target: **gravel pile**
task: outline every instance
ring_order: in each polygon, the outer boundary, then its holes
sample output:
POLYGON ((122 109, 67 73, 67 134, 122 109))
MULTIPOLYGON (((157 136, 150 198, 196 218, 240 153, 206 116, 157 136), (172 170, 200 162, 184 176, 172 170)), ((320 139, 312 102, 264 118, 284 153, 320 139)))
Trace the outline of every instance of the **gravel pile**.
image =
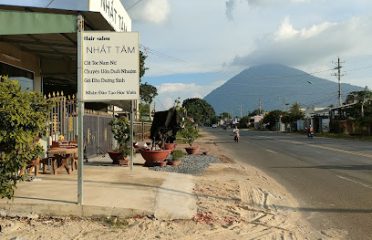
POLYGON ((151 170, 158 171, 174 172, 179 173, 195 175, 199 175, 208 167, 210 163, 214 163, 219 162, 219 159, 215 157, 207 155, 188 155, 181 159, 181 164, 177 166, 169 166, 169 165, 162 167, 158 166, 152 167, 150 167, 151 170))

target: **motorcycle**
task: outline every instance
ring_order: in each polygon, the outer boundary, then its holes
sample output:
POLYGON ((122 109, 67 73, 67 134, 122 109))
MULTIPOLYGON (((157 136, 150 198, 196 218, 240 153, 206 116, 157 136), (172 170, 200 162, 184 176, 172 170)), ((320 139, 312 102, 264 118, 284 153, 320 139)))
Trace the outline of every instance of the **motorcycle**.
POLYGON ((236 129, 233 131, 234 136, 234 140, 237 144, 239 142, 240 134, 239 135, 239 131, 240 130, 236 129))
POLYGON ((314 137, 314 133, 312 129, 310 128, 308 129, 307 130, 307 137, 309 138, 313 138, 314 137))

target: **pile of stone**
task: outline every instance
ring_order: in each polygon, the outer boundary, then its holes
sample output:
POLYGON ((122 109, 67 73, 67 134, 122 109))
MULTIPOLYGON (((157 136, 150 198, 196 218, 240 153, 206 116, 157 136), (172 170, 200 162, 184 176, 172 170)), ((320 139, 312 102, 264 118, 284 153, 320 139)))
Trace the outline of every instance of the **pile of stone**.
POLYGON ((167 166, 169 165, 162 167, 158 166, 150 167, 149 169, 156 171, 160 171, 173 172, 187 174, 195 175, 199 175, 208 167, 210 163, 214 163, 219 162, 219 159, 213 156, 207 155, 188 155, 181 159, 181 164, 177 166, 167 166))

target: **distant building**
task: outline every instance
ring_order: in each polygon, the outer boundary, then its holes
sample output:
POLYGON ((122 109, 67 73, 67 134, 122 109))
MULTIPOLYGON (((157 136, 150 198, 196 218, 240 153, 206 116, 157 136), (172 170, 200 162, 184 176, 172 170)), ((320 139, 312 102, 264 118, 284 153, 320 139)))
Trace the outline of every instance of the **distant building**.
POLYGON ((263 120, 264 116, 262 113, 261 115, 257 115, 250 117, 250 125, 254 127, 255 129, 259 129, 260 127, 260 122, 263 120))

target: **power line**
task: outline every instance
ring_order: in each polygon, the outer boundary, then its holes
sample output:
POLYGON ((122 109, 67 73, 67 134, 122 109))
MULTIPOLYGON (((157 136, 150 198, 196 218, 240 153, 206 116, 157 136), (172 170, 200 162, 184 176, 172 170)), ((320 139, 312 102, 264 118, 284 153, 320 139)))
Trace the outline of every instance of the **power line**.
POLYGON ((372 65, 368 65, 368 66, 357 68, 352 69, 348 70, 345 70, 345 72, 350 72, 362 70, 370 68, 372 68, 372 65))
POLYGON ((139 3, 143 1, 144 0, 139 0, 137 1, 133 4, 127 8, 125 9, 128 10, 134 7, 139 4, 139 3))
POLYGON ((187 61, 176 57, 171 56, 167 54, 165 54, 161 52, 150 48, 143 45, 141 45, 141 47, 145 53, 146 54, 148 53, 156 55, 164 58, 168 58, 169 59, 179 61, 177 62, 187 63, 187 61))
POLYGON ((51 0, 46 6, 45 8, 47 8, 56 0, 51 0))

